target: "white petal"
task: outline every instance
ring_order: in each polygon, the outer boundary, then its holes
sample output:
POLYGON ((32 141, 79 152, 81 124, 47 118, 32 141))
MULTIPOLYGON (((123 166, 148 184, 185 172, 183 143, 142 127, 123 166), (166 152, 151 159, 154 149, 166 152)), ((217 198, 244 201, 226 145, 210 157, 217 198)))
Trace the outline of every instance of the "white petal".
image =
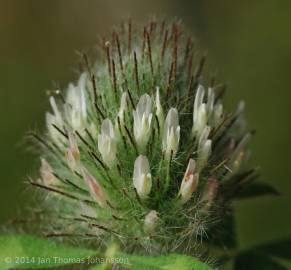
POLYGON ((135 159, 134 170, 134 178, 138 177, 142 174, 147 174, 151 171, 150 170, 149 162, 146 156, 141 155, 140 154, 136 160, 135 159))
POLYGON ((156 104, 157 112, 158 112, 162 111, 162 107, 160 99, 160 96, 159 87, 156 87, 156 104))
POLYGON ((143 152, 147 143, 149 139, 151 128, 152 117, 151 108, 151 98, 149 95, 145 94, 146 95, 141 96, 135 111, 133 112, 134 124, 134 136, 138 146, 140 152, 143 152))
POLYGON ((163 148, 166 152, 166 157, 167 159, 170 157, 172 150, 174 155, 177 152, 179 144, 180 136, 180 132, 179 119, 178 112, 176 108, 171 108, 168 113, 166 119, 164 127, 163 142, 163 148))
POLYGON ((78 84, 78 85, 80 92, 80 105, 83 117, 86 118, 87 114, 87 107, 86 103, 85 90, 87 75, 86 73, 83 73, 80 77, 78 84))
POLYGON ((168 113, 166 119, 166 124, 169 128, 169 126, 176 128, 179 124, 179 119, 178 112, 176 108, 171 108, 168 113))
POLYGON ((118 114, 118 116, 120 120, 121 126, 125 125, 124 124, 124 114, 127 109, 127 92, 123 92, 121 97, 120 108, 118 114))
POLYGON ((151 101, 151 97, 147 94, 145 94, 141 96, 136 108, 137 113, 140 119, 141 119, 143 115, 144 113, 147 117, 150 114, 151 110, 152 103, 151 101))
POLYGON ((209 136, 211 129, 209 126, 205 126, 200 136, 199 141, 199 145, 204 145, 209 136))
POLYGON ((56 120, 56 124, 60 124, 64 121, 62 121, 62 117, 60 112, 58 108, 54 97, 52 95, 50 98, 50 102, 54 115, 56 120))
POLYGON ((199 138, 204 129, 207 123, 207 115, 206 104, 204 103, 202 104, 201 104, 197 111, 196 117, 196 121, 193 124, 193 131, 196 136, 197 134, 199 138))
POLYGON ((208 114, 209 117, 212 113, 214 105, 215 97, 215 96, 214 92, 212 88, 208 88, 207 106, 207 110, 208 114))
POLYGON ((211 151, 212 141, 208 139, 204 144, 205 145, 200 146, 198 152, 198 159, 197 161, 198 165, 197 165, 199 173, 204 167, 205 167, 211 153, 211 151))
POLYGON ((218 104, 214 106, 214 112, 212 118, 212 124, 215 128, 216 127, 221 123, 223 115, 223 106, 222 104, 218 104))
POLYGON ((113 126, 111 120, 107 119, 104 119, 102 123, 101 128, 101 132, 98 136, 98 149, 101 154, 103 160, 109 168, 112 168, 116 163, 116 155, 117 149, 116 142, 117 138, 115 134, 113 126))
POLYGON ((205 93, 204 87, 201 85, 199 85, 196 93, 194 102, 193 117, 193 122, 195 123, 197 120, 198 110, 201 105, 203 102, 204 97, 205 93))
POLYGON ((164 114, 160 99, 159 87, 156 87, 156 115, 158 119, 159 123, 160 129, 163 129, 164 121, 164 114))
POLYGON ((199 176, 198 174, 195 174, 196 164, 195 160, 191 159, 190 159, 182 181, 181 184, 181 185, 178 196, 179 195, 181 196, 180 201, 182 204, 186 202, 191 198, 192 194, 196 189, 198 184, 199 176))
POLYGON ((134 165, 133 180, 133 184, 141 198, 146 198, 149 193, 150 193, 152 185, 152 181, 150 172, 150 168, 148 160, 146 156, 140 155, 136 160, 134 165))
POLYGON ((194 159, 190 159, 188 163, 188 165, 185 173, 184 178, 188 176, 186 175, 193 174, 194 174, 196 166, 196 163, 194 159))
POLYGON ((108 119, 103 120, 101 127, 101 133, 108 136, 113 139, 115 138, 114 132, 113 125, 110 119, 106 118, 108 119))

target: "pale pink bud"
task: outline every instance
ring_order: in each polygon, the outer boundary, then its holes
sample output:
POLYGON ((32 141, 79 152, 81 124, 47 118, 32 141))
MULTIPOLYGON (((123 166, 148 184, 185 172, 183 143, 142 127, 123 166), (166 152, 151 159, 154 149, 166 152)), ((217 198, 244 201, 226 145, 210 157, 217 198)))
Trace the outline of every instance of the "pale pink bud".
POLYGON ((181 185, 180 190, 178 196, 180 196, 180 200, 182 204, 186 203, 191 197, 193 193, 196 189, 198 185, 199 178, 199 174, 195 172, 196 163, 195 162, 193 159, 190 159, 184 176, 181 185))
POLYGON ((101 126, 101 131, 99 135, 98 136, 98 148, 101 154, 103 160, 109 168, 112 168, 116 163, 116 155, 117 149, 116 140, 117 138, 112 123, 110 119, 104 119, 101 126))
POLYGON ((41 162, 40 173, 42 180, 43 181, 45 185, 51 185, 55 184, 56 180, 56 178, 53 172, 53 170, 49 163, 43 158, 42 157, 41 162))
POLYGON ((79 171, 80 163, 80 154, 75 134, 70 132, 68 135, 69 139, 69 146, 65 154, 65 158, 67 162, 68 165, 72 171, 79 171))
POLYGON ((103 189, 99 183, 89 172, 86 168, 82 168, 82 172, 84 180, 88 187, 91 195, 101 207, 103 207, 105 206, 107 201, 107 197, 103 189))
POLYGON ((202 198, 202 202, 206 202, 206 204, 204 210, 206 210, 207 211, 211 206, 217 194, 219 185, 217 179, 210 177, 212 178, 209 178, 205 188, 204 191, 202 198))

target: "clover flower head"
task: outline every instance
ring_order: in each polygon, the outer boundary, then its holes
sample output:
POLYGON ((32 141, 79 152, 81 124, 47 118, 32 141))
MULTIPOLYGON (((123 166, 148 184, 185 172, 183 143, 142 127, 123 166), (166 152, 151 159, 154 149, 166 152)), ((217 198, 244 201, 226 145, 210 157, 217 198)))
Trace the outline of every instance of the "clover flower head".
MULTIPOLYGON (((115 29, 101 45, 100 50, 104 57, 97 59, 95 64, 90 65, 84 60, 84 67, 76 83, 70 84, 63 94, 61 90, 49 97, 51 108, 46 115, 46 131, 43 135, 32 132, 31 136, 39 144, 41 160, 39 181, 29 181, 33 186, 43 190, 46 196, 41 204, 52 221, 47 229, 63 235, 69 228, 72 235, 94 236, 100 247, 106 247, 112 243, 117 243, 127 251, 135 250, 145 254, 157 254, 175 252, 195 254, 197 244, 203 241, 206 247, 215 236, 213 232, 220 228, 220 221, 226 219, 226 213, 231 213, 231 202, 255 174, 255 170, 245 171, 245 161, 248 156, 246 146, 252 136, 251 132, 246 131, 246 124, 243 116, 245 104, 240 104, 234 113, 226 113, 222 102, 224 90, 221 83, 209 80, 203 68, 206 58, 193 43, 193 37, 176 21, 169 24, 153 20, 140 29, 133 26, 131 22, 115 29)), ((88 60, 88 56, 83 54, 83 59, 88 60)))

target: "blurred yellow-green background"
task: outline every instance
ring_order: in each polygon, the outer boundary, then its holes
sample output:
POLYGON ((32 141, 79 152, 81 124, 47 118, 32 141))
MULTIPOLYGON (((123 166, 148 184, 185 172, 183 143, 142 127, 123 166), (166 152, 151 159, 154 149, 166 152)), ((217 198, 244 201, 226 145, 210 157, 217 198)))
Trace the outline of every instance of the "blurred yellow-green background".
POLYGON ((45 92, 57 83, 63 88, 75 77, 74 69, 78 63, 75 51, 93 47, 96 43, 99 35, 106 33, 112 25, 120 23, 121 19, 130 16, 138 20, 144 20, 151 14, 165 18, 179 17, 194 31, 202 46, 208 50, 209 61, 220 79, 227 82, 229 86, 226 98, 227 105, 231 109, 242 97, 246 102, 249 125, 258 131, 251 145, 253 151, 252 164, 261 166, 262 179, 277 186, 282 192, 281 198, 263 198, 244 201, 236 205, 237 210, 238 230, 241 248, 291 235, 291 73, 291 0, 239 1, 222 0, 218 1, 204 0, 195 1, 171 0, 124 1, 120 0, 52 0, 48 1, 30 0, 0 0, 0 171, 1 175, 0 198, 0 224, 20 214, 26 201, 30 199, 30 194, 25 192, 24 178, 36 168, 36 158, 29 152, 23 138, 26 131, 37 128, 42 129, 44 122, 44 113, 48 106, 45 92))

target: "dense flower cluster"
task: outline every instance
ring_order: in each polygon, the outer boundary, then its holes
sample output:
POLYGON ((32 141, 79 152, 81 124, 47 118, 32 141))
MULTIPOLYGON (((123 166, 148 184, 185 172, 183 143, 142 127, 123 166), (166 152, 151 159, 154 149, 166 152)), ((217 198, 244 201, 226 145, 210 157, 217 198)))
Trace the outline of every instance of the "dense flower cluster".
POLYGON ((232 114, 225 114, 221 100, 223 93, 223 85, 217 84, 202 73, 205 58, 194 46, 192 37, 187 35, 178 22, 168 24, 151 21, 140 31, 134 28, 130 22, 113 31, 112 40, 102 41, 100 58, 93 66, 84 54, 85 68, 76 85, 70 84, 63 97, 60 91, 50 97, 51 111, 46 115, 47 133, 42 137, 36 134, 32 134, 42 145, 41 157, 40 180, 30 181, 32 185, 44 190, 47 195, 44 207, 51 210, 52 220, 49 234, 91 237, 102 246, 117 242, 132 251, 153 253, 179 250, 193 252, 197 243, 197 238, 206 240, 206 231, 211 231, 227 213, 230 200, 236 195, 236 186, 239 182, 233 181, 241 172, 241 165, 246 156, 245 146, 251 134, 244 131, 243 104, 232 114))

